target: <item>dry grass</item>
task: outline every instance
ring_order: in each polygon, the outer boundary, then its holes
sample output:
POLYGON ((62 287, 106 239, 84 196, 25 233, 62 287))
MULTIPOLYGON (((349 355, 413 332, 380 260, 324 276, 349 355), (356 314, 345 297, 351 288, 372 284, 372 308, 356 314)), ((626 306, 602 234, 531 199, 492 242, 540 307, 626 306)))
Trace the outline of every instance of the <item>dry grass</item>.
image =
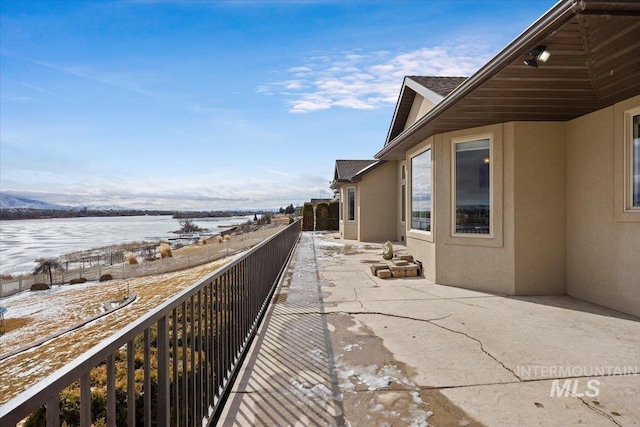
POLYGON ((126 262, 125 260, 125 265, 135 265, 139 264, 137 259, 134 253, 130 252, 126 254, 125 253, 126 262))
MULTIPOLYGON (((87 283, 82 285, 55 287, 46 297, 46 308, 27 319, 27 323, 0 337, 0 348, 2 353, 6 353, 78 323, 95 314, 103 302, 121 299, 128 292, 138 295, 138 300, 134 303, 85 326, 16 356, 0 361, 0 378, 11 378, 11 381, 0 381, 0 405, 40 380, 142 316, 176 294, 227 263, 229 259, 225 258, 180 271, 150 276, 98 283, 87 283)), ((248 243, 254 245, 282 229, 274 226, 238 236, 229 242, 230 249, 245 248, 248 243)), ((21 304, 27 306, 43 302, 42 295, 30 294, 21 296, 21 304)), ((206 245, 196 245, 197 250, 212 250, 206 245)), ((7 300, 10 314, 13 308, 7 300)))
POLYGON ((25 326, 33 320, 29 318, 10 318, 4 320, 4 333, 8 333, 14 330, 21 328, 25 326))
POLYGON ((159 253, 162 259, 167 258, 169 258, 173 256, 170 246, 166 243, 162 243, 158 246, 157 250, 159 253))
POLYGON ((138 294, 138 299, 135 303, 65 335, 10 358, 0 361, 0 378, 12 378, 12 381, 0 381, 0 404, 4 403, 16 395, 108 337, 118 330, 125 327, 175 294, 190 286, 204 276, 225 264, 228 260, 222 260, 182 271, 138 278, 83 285, 81 289, 74 287, 62 287, 63 292, 54 293, 48 296, 49 303, 53 306, 64 306, 65 310, 56 313, 56 321, 52 322, 50 316, 34 316, 31 323, 9 334, 0 335, 0 347, 3 353, 9 352, 75 324, 97 313, 102 302, 121 299, 126 293, 128 288, 132 294, 138 294))

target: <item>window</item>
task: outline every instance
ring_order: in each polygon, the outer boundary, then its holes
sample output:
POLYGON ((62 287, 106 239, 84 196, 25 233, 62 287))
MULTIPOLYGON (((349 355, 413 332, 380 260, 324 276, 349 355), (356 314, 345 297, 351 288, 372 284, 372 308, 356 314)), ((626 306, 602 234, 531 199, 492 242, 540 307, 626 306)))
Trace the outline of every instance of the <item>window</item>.
POLYGON ((341 188, 339 194, 340 209, 339 210, 339 221, 342 221, 343 219, 344 200, 344 189, 341 188))
POLYGON ((411 159, 411 228, 415 230, 427 231, 431 231, 431 197, 432 193, 431 154, 431 148, 417 155, 411 159))
POLYGON ((630 155, 631 163, 630 167, 631 171, 631 205, 632 208, 640 208, 640 114, 633 116, 631 122, 632 122, 630 155))
POLYGON ((355 199, 356 189, 353 187, 351 187, 347 189, 347 220, 352 221, 356 220, 355 219, 355 203, 356 205, 355 199))
POLYGON ((404 223, 406 222, 406 184, 402 182, 401 189, 401 204, 402 202, 401 211, 401 222, 404 223))
POLYGON ((401 222, 404 223, 406 222, 406 165, 402 163, 401 168, 401 222))
POLYGON ((468 234, 490 234, 491 196, 490 161, 491 163, 490 148, 491 142, 489 138, 469 141, 455 142, 454 165, 454 175, 455 189, 454 194, 455 220, 455 233, 468 234))

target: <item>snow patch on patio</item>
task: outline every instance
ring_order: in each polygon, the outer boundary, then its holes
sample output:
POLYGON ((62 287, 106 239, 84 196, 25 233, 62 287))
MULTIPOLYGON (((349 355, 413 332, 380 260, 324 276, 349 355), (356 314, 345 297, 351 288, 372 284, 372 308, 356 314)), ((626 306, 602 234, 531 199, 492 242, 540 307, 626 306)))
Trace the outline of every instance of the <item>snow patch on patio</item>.
POLYGON ((318 247, 321 248, 342 248, 346 246, 344 243, 325 241, 327 240, 320 240, 318 243, 318 247))
MULTIPOLYGON (((388 391, 391 395, 373 393, 368 406, 370 413, 376 413, 376 419, 381 420, 388 419, 388 420, 401 418, 405 425, 415 427, 429 427, 428 419, 434 414, 427 409, 428 404, 422 400, 417 386, 406 377, 402 370, 393 364, 375 365, 354 365, 345 360, 345 354, 338 356, 335 365, 338 377, 340 389, 347 393, 355 393, 388 391), (398 412, 399 406, 406 407, 398 412), (410 399, 408 399, 406 392, 410 392, 410 399), (397 396, 392 395, 396 392, 397 396)), ((342 350, 349 352, 361 346, 357 344, 349 344, 342 350)))
POLYGON ((385 365, 380 368, 376 365, 360 366, 350 366, 340 363, 344 366, 339 366, 338 374, 339 378, 343 381, 340 386, 348 390, 355 390, 362 385, 366 386, 369 391, 374 391, 382 389, 388 389, 392 382, 403 385, 410 388, 414 388, 414 385, 410 383, 399 369, 391 365, 385 365))
POLYGON ((319 404, 324 409, 329 401, 342 401, 342 395, 334 396, 332 391, 325 385, 323 383, 312 385, 306 381, 300 381, 295 378, 290 378, 289 382, 292 387, 293 394, 301 401, 307 405, 319 404))
POLYGON ((358 344, 349 344, 343 348, 343 351, 347 352, 351 352, 352 351, 356 348, 362 349, 362 347, 358 344))

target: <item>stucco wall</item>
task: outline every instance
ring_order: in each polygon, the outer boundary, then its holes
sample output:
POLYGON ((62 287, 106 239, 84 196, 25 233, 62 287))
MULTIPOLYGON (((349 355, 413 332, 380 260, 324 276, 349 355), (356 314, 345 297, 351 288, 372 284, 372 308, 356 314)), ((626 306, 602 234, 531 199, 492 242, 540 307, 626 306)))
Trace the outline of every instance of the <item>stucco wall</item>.
POLYGON ((358 214, 359 226, 358 241, 373 242, 395 241, 397 234, 397 215, 398 195, 396 191, 397 185, 397 162, 386 162, 363 175, 361 180, 358 184, 358 214))
POLYGON ((440 164, 436 169, 436 243, 437 283, 504 294, 514 294, 514 281, 513 184, 514 152, 512 136, 503 137, 503 124, 442 134, 436 138, 436 162, 440 164), (452 145, 454 139, 491 134, 493 147, 491 154, 492 175, 491 190, 493 199, 492 222, 493 238, 482 238, 470 236, 452 236, 452 166, 452 145))
POLYGON ((405 124, 404 129, 406 129, 412 125, 418 120, 424 116, 427 112, 433 108, 435 104, 425 98, 421 95, 416 93, 415 98, 413 102, 405 124))
POLYGON ((623 111, 640 106, 640 95, 626 101, 573 120, 567 123, 567 290, 572 296, 640 316, 640 222, 631 222, 633 218, 624 221, 618 211, 622 208, 614 203, 617 194, 623 190, 615 182, 616 169, 622 166, 614 159, 623 141, 623 111))
POLYGON ((549 295, 566 294, 566 122, 517 122, 505 124, 505 135, 513 133, 514 155, 514 190, 515 286, 515 295, 549 295))

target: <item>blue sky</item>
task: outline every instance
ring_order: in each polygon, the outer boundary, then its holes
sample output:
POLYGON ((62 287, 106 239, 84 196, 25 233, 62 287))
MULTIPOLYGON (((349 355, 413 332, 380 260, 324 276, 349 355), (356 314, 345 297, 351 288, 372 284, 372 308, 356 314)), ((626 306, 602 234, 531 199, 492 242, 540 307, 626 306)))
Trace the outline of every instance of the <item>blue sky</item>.
POLYGON ((471 75, 555 3, 551 1, 264 1, 53 1, 1 0, 0 11, 0 191, 67 205, 113 205, 138 208, 191 209, 275 208, 333 194, 329 188, 335 159, 370 159, 383 145, 404 75, 471 75))

